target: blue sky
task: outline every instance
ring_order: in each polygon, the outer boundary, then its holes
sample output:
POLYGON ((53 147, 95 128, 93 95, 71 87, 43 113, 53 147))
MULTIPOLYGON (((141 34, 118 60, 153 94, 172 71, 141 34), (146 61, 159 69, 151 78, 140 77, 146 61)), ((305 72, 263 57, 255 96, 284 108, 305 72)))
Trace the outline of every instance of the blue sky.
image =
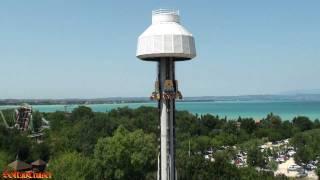
POLYGON ((198 56, 192 61, 176 63, 176 71, 180 89, 185 96, 224 95, 271 94, 300 89, 320 89, 320 0, 303 1, 299 0, 280 0, 259 1, 253 0, 231 1, 199 0, 195 1, 169 0, 140 0, 134 1, 112 0, 67 0, 31 0, 27 1, 9 0, 1 0, 0 5, 0 98, 84 98, 130 96, 148 96, 152 93, 156 72, 156 63, 139 61, 135 56, 137 36, 144 31, 151 22, 151 11, 160 8, 174 8, 180 10, 183 25, 195 35, 198 56))

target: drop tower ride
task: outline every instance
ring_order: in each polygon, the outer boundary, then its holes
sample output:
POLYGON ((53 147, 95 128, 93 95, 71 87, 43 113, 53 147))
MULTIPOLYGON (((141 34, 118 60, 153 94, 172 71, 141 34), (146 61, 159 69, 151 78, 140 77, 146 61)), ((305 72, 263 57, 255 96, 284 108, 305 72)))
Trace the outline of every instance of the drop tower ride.
POLYGON ((181 99, 182 95, 178 88, 178 83, 175 78, 175 62, 189 60, 196 56, 196 52, 194 39, 191 33, 186 30, 180 23, 180 18, 179 11, 175 10, 160 9, 158 10, 152 11, 152 24, 139 36, 136 56, 141 60, 157 62, 157 80, 155 83, 155 89, 150 98, 158 101, 160 132, 160 154, 158 158, 158 180, 176 180, 175 157, 175 99, 181 99))

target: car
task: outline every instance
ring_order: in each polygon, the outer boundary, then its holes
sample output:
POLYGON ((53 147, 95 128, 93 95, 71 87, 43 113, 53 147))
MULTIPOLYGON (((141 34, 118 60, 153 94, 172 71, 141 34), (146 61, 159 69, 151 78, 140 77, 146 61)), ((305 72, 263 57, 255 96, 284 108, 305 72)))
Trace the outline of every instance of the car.
POLYGON ((290 150, 294 150, 294 147, 290 146, 286 149, 290 150))
POLYGON ((280 155, 279 158, 283 158, 285 162, 287 159, 288 161, 288 156, 284 155, 280 155))
POLYGON ((285 162, 284 158, 280 157, 276 159, 276 162, 281 163, 285 162))
POLYGON ((206 160, 210 159, 209 155, 205 155, 204 157, 206 160))
POLYGON ((244 163, 240 163, 235 165, 239 166, 237 167, 244 167, 244 163))
POLYGON ((244 158, 242 157, 238 157, 237 160, 241 162, 244 162, 244 158))
POLYGON ((317 165, 319 161, 317 160, 313 161, 310 161, 309 164, 311 164, 315 166, 317 165))
POLYGON ((290 165, 287 170, 290 171, 297 171, 301 169, 302 169, 302 167, 298 165, 294 164, 292 165, 290 165))
POLYGON ((211 155, 213 152, 213 150, 210 150, 206 151, 206 153, 211 155))
POLYGON ((293 150, 289 150, 287 153, 288 156, 292 157, 296 152, 293 150))
POLYGON ((299 172, 296 177, 299 178, 307 177, 308 175, 308 173, 304 172, 299 172))
POLYGON ((307 170, 311 171, 317 169, 317 167, 312 164, 307 164, 306 167, 307 170))

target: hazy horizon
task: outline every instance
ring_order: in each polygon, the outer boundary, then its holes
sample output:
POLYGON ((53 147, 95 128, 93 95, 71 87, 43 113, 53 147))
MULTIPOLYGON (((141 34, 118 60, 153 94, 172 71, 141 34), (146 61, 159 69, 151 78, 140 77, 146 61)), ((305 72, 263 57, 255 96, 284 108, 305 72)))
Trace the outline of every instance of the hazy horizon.
POLYGON ((163 0, 159 1, 104 1, 100 0, 86 1, 81 0, 75 1, 51 0, 47 1, 0 1, 0 99, 54 99, 77 98, 130 97, 148 97, 153 90, 156 76, 156 64, 140 61, 135 56, 137 37, 151 24, 151 11, 160 8, 170 8, 179 9, 183 24, 195 37, 197 56, 194 60, 177 63, 176 68, 177 78, 181 92, 185 97, 214 96, 227 96, 277 94, 284 92, 292 91, 320 89, 319 78, 320 60, 320 10, 320 1, 312 0, 308 2, 293 0, 259 2, 246 0, 242 1, 224 2, 200 0, 196 2, 163 0))
MULTIPOLYGON (((252 96, 286 96, 309 95, 319 95, 320 97, 320 89, 316 89, 312 90, 299 90, 289 91, 272 94, 252 94, 232 95, 213 95, 193 96, 187 96, 183 98, 196 98, 215 97, 233 97, 252 96)), ((118 96, 98 97, 90 97, 92 98, 84 97, 80 97, 74 98, 76 97, 55 98, 0 98, 0 100, 7 100, 11 99, 16 100, 68 100, 77 99, 81 100, 92 99, 105 99, 130 98, 149 98, 149 96, 147 95, 145 96, 118 96)))

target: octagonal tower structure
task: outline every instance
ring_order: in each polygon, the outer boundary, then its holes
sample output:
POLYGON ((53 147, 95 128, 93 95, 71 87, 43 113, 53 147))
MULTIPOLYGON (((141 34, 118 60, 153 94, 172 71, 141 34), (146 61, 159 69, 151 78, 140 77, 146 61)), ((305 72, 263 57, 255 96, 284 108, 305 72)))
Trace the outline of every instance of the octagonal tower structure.
POLYGON ((156 61, 158 68, 157 80, 155 83, 155 89, 150 98, 158 101, 160 132, 160 154, 158 158, 158 180, 176 180, 175 155, 175 99, 181 99, 182 95, 178 88, 178 83, 175 78, 175 61, 183 61, 193 59, 196 55, 195 43, 193 35, 180 24, 180 16, 179 11, 176 10, 160 9, 158 10, 152 11, 152 24, 139 36, 136 56, 140 59, 146 61, 156 61))

